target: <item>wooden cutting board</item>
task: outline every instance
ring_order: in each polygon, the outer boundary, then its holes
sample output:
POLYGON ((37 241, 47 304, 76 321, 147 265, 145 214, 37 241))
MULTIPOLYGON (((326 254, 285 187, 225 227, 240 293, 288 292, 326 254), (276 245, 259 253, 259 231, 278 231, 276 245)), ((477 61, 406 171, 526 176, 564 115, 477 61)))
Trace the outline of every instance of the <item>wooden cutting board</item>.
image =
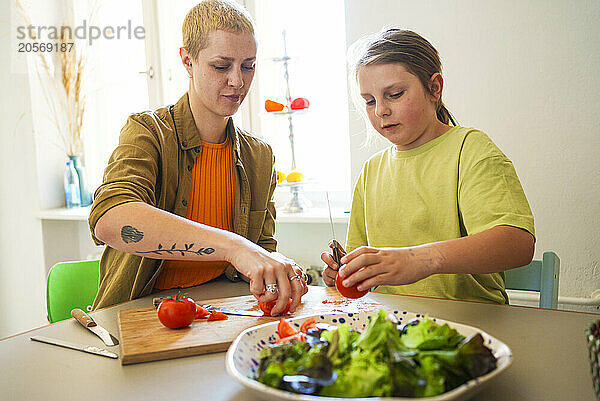
MULTIPOLYGON (((253 317, 229 315, 228 320, 208 322, 200 319, 194 321, 191 326, 181 329, 170 329, 162 325, 158 319, 156 309, 152 306, 118 311, 118 323, 120 334, 121 363, 124 365, 210 353, 226 351, 236 337, 245 329, 261 324, 279 320, 279 317, 253 317)), ((333 312, 344 312, 353 313, 370 310, 379 310, 382 305, 369 299, 369 295, 357 300, 350 300, 342 297, 334 287, 321 287, 309 286, 309 291, 302 299, 302 303, 292 316, 307 316, 333 312)), ((201 301, 215 306, 246 310, 260 310, 254 296, 242 296, 240 297, 216 299, 201 301)))

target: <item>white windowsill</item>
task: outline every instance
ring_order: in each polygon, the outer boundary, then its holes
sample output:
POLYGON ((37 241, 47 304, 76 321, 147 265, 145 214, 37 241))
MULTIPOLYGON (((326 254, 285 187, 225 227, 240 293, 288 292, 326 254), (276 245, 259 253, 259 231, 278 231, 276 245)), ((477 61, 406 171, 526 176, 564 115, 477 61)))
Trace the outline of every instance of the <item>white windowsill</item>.
MULTIPOLYGON (((285 213, 281 211, 277 211, 277 223, 329 223, 329 217, 327 208, 311 208, 302 213, 285 213)), ((83 221, 87 221, 90 209, 90 206, 68 209, 63 207, 51 209, 41 210, 35 216, 41 220, 83 221)), ((343 209, 332 209, 332 219, 334 223, 348 223, 349 213, 345 213, 343 209)))
MULTIPOLYGON (((325 223, 329 224, 330 220, 329 219, 328 209, 324 208, 311 208, 306 211, 301 213, 285 213, 278 210, 276 222, 279 223, 325 223)), ((348 223, 349 213, 345 213, 344 209, 332 209, 332 219, 334 223, 348 223)))
POLYGON ((67 209, 66 207, 50 209, 41 210, 34 215, 41 220, 56 220, 79 221, 87 221, 91 206, 86 207, 80 207, 67 209))

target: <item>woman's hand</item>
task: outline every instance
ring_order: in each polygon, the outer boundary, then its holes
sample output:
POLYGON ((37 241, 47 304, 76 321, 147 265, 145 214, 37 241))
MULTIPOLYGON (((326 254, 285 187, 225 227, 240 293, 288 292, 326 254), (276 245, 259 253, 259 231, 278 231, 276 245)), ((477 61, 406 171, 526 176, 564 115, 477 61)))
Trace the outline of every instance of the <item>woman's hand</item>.
POLYGON ((394 286, 414 283, 433 274, 437 265, 431 253, 431 249, 426 247, 408 248, 378 248, 363 246, 358 248, 341 258, 342 267, 339 271, 340 276, 344 278, 343 285, 349 287, 359 283, 358 290, 366 290, 381 285, 389 285, 394 286))
POLYGON ((292 312, 299 306, 302 296, 309 290, 303 278, 304 274, 301 268, 292 260, 277 252, 270 252, 247 240, 243 245, 239 246, 230 261, 237 270, 249 278, 250 290, 257 300, 265 303, 276 299, 277 301, 271 312, 272 315, 277 315, 283 312, 289 299, 292 299, 289 311, 292 312), (276 290, 270 292, 267 286, 272 288, 274 283, 276 290))
MULTIPOLYGON (((326 265, 322 272, 322 276, 324 283, 328 286, 335 286, 335 283, 338 272, 339 266, 335 261, 332 254, 324 252, 320 255, 322 260, 326 265)), ((338 247, 341 256, 347 255, 342 246, 338 242, 338 247)), ((333 240, 329 242, 328 246, 333 250, 333 240)))

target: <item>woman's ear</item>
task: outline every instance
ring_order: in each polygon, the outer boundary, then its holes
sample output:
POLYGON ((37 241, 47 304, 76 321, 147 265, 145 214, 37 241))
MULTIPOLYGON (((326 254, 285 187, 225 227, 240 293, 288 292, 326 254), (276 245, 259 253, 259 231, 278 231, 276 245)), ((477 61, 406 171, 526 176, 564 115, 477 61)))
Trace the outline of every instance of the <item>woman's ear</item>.
POLYGON ((432 101, 437 102, 442 97, 443 85, 444 84, 443 79, 440 73, 434 73, 430 79, 429 84, 429 91, 432 101))
POLYGON ((186 69, 187 73, 190 78, 192 77, 192 60, 191 56, 187 50, 183 47, 180 47, 179 54, 180 52, 180 56, 182 63, 186 69))

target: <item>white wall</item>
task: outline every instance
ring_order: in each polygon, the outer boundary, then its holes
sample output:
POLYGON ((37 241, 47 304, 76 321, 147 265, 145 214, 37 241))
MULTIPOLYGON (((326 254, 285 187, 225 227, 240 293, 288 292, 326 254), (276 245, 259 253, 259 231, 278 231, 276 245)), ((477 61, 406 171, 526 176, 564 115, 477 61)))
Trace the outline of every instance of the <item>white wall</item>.
MULTIPOLYGON (((29 81, 25 59, 17 59, 11 43, 14 39, 14 32, 9 32, 13 8, 13 0, 1 0, 0 7, 3 11, 3 19, 0 25, 0 80, 3 94, 0 98, 0 108, 3 112, 3 117, 0 121, 0 136, 2 144, 0 148, 0 338, 11 334, 29 329, 46 323, 45 298, 45 270, 43 261, 42 231, 40 221, 33 216, 40 206, 40 194, 52 185, 52 176, 49 172, 57 166, 48 155, 54 152, 47 143, 37 147, 38 138, 34 138, 29 81), (38 180, 39 167, 47 170, 43 180, 38 180), (40 156, 44 164, 39 164, 40 156)), ((52 18, 55 14, 53 7, 44 7, 38 10, 44 18, 52 18)))
MULTIPOLYGON (((375 32, 385 26, 392 26, 416 31, 428 39, 441 55, 445 82, 444 101, 461 125, 475 127, 487 133, 514 163, 534 213, 537 238, 535 259, 540 258, 544 250, 554 250, 561 258, 560 296, 589 297, 592 291, 600 287, 600 104, 597 97, 600 90, 600 2, 592 1, 537 0, 533 1, 503 0, 486 1, 472 0, 439 1, 347 0, 347 37, 350 44, 364 34, 375 32)), ((373 151, 357 148, 359 139, 354 135, 352 158, 353 183, 362 164, 373 151)), ((355 112, 351 110, 351 132, 355 134, 364 130, 364 125, 355 112)))

